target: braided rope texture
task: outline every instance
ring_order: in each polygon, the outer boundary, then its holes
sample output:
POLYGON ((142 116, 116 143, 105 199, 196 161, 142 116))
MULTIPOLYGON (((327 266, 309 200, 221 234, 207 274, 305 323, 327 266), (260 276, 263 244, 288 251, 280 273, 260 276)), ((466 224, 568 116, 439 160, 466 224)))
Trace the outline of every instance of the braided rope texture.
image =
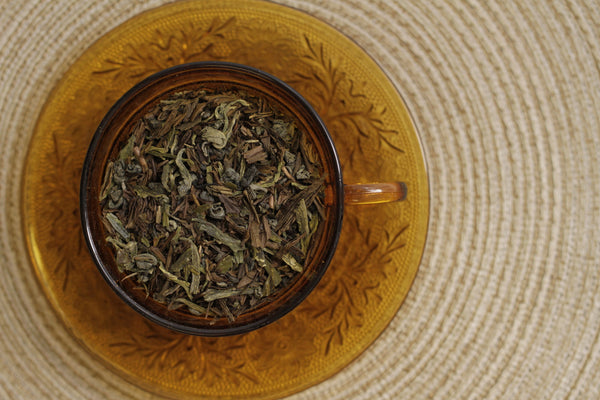
MULTIPOLYGON (((501 2, 436 0, 432 1, 280 0, 326 21, 357 42, 378 62, 401 92, 412 113, 421 137, 430 178, 431 210, 428 240, 420 269, 409 296, 392 323, 363 355, 336 376, 292 397, 298 399, 428 399, 435 398, 470 399, 600 399, 600 205, 600 111, 600 3, 582 0, 501 2)), ((49 2, 10 0, 0 3, 0 225, 0 333, 0 399, 54 398, 58 399, 155 398, 118 376, 85 351, 62 325, 40 290, 27 254, 21 217, 21 187, 27 150, 35 122, 51 90, 72 63, 99 37, 134 15, 165 2, 160 0, 60 0, 49 2)))

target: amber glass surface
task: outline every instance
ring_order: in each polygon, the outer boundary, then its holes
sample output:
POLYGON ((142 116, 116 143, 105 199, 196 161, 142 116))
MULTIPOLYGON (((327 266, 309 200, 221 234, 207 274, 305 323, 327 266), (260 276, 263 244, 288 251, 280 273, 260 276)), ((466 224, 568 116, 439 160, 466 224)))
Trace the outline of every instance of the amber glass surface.
POLYGON ((142 14, 108 33, 82 54, 52 92, 40 116, 30 146, 23 185, 23 214, 32 263, 42 289, 57 313, 78 342, 117 373, 148 390, 174 398, 276 398, 302 390, 327 378, 347 365, 371 344, 397 314, 418 270, 428 224, 429 195, 425 166, 417 134, 399 92, 367 54, 335 29, 301 12, 264 1, 211 1, 177 2, 142 14), (84 157, 96 128, 113 103, 129 88, 150 74, 176 64, 204 60, 225 60, 257 67, 277 76, 299 91, 315 108, 327 126, 337 147, 345 182, 406 182, 409 194, 404 202, 346 207, 343 227, 335 256, 319 284, 297 308, 273 324, 242 335, 217 338, 199 337, 178 333, 148 321, 122 302, 103 280, 87 250, 80 225, 78 189, 84 157))
MULTIPOLYGON (((377 204, 389 202, 402 201, 406 199, 407 195, 407 185, 403 182, 391 182, 387 183, 352 184, 344 184, 344 202, 350 205, 377 204)), ((332 190, 332 197, 334 194, 332 190)))
MULTIPOLYGON (((206 336, 220 336, 244 333, 264 326, 280 318, 299 304, 317 284, 326 270, 335 251, 341 229, 344 198, 341 171, 337 154, 330 135, 316 112, 296 91, 275 77, 257 69, 243 65, 219 61, 207 61, 182 64, 160 71, 137 84, 116 102, 102 121, 95 133, 83 166, 80 197, 83 230, 88 247, 102 275, 121 298, 141 314, 166 327, 185 333, 206 336), (268 301, 240 315, 232 323, 225 318, 215 319, 211 317, 197 316, 177 310, 172 311, 137 289, 132 279, 123 281, 124 275, 118 271, 112 247, 105 239, 108 235, 101 220, 100 193, 107 162, 116 158, 128 139, 135 124, 161 100, 181 91, 207 89, 218 91, 241 90, 259 96, 283 112, 294 117, 297 128, 306 133, 312 148, 322 162, 325 184, 332 198, 324 210, 324 221, 315 238, 302 274, 292 281, 289 286, 270 297, 268 301)), ((376 198, 380 194, 376 191, 370 194, 376 198)))

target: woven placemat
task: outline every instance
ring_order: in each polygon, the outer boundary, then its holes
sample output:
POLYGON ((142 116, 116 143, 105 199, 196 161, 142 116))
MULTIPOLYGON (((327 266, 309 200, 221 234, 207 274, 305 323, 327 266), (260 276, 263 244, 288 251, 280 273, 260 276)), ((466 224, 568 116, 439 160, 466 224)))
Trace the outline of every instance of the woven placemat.
MULTIPOLYGON (((430 177, 431 205, 429 235, 420 270, 408 297, 390 326, 362 356, 333 378, 292 397, 300 399, 497 398, 600 398, 600 204, 600 4, 588 1, 541 2, 536 0, 503 2, 312 0, 281 1, 326 21, 356 41, 381 65, 401 92, 412 113, 421 136, 430 177)), ((127 19, 164 1, 8 1, 0 3, 0 272, 0 399, 153 398, 150 394, 121 379, 84 350, 64 328, 39 289, 26 250, 21 215, 21 184, 26 153, 36 120, 53 86, 91 43, 127 19)))

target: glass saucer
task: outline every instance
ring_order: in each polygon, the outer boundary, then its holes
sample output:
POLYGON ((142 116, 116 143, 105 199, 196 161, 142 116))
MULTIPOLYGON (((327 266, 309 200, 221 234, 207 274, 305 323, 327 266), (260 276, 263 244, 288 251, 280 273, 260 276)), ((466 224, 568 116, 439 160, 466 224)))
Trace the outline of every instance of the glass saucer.
POLYGON ((353 42, 320 20, 288 7, 260 1, 211 0, 173 3, 138 15, 99 39, 75 62, 50 95, 39 118, 28 152, 23 191, 23 211, 29 251, 35 272, 53 308, 79 343, 120 375, 151 392, 175 398, 277 398, 300 391, 322 381, 344 368, 373 342, 395 316, 416 275, 426 239, 429 210, 429 192, 424 160, 414 125, 397 90, 373 60, 353 42), (408 184, 409 197, 405 202, 346 208, 342 232, 336 255, 320 284, 299 307, 278 322, 248 334, 221 338, 201 338, 173 332, 145 320, 117 297, 101 277, 85 247, 79 219, 79 183, 82 164, 93 133, 106 111, 132 85, 154 72, 176 64, 205 60, 223 60, 246 64, 267 71, 292 85, 317 109, 330 131, 337 146, 346 183, 401 180, 408 184))

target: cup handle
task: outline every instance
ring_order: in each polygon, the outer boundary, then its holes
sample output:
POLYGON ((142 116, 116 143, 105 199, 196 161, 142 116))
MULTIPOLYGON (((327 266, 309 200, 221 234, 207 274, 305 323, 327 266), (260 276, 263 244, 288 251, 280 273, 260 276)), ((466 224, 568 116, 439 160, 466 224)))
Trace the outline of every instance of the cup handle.
POLYGON ((344 204, 349 205, 374 204, 401 201, 405 200, 407 193, 407 185, 403 182, 391 182, 387 183, 352 184, 344 184, 344 204))

